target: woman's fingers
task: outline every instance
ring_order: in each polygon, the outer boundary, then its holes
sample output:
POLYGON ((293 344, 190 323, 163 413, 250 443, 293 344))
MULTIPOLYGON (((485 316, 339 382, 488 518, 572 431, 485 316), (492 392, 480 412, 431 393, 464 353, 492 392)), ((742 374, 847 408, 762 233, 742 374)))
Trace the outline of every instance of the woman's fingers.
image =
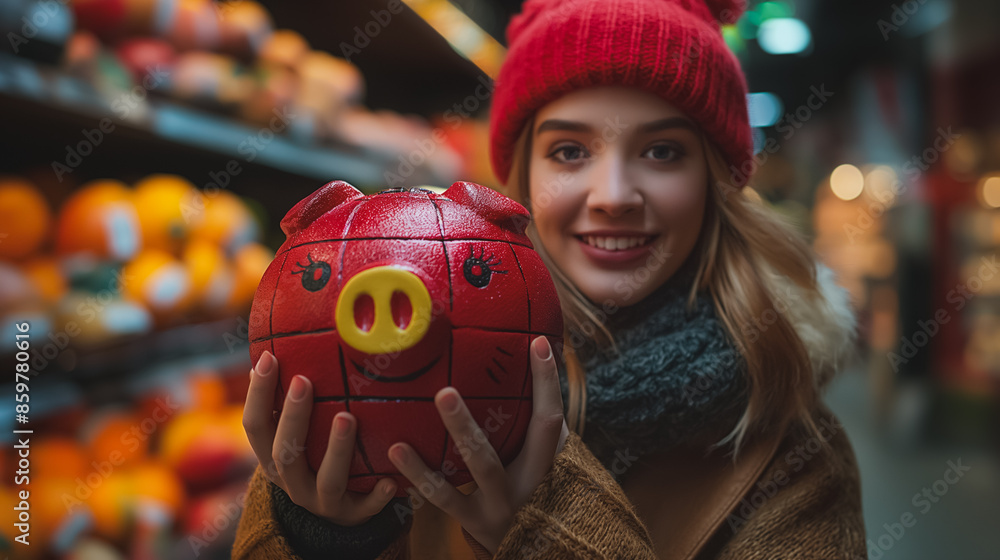
POLYGON ((353 455, 356 430, 355 418, 350 413, 340 412, 333 418, 327 449, 317 474, 317 489, 321 496, 339 500, 345 492, 353 455))
POLYGON ((316 478, 308 465, 305 453, 305 441, 313 404, 311 382, 303 376, 297 374, 292 380, 277 427, 272 452, 272 457, 275 467, 285 484, 285 490, 295 503, 310 509, 316 498, 316 478))
POLYGON ((355 417, 347 412, 341 412, 334 417, 328 442, 328 446, 317 474, 316 490, 319 495, 323 510, 335 514, 341 511, 350 512, 350 518, 338 518, 338 524, 349 526, 363 523, 382 510, 394 494, 396 485, 392 479, 386 478, 379 481, 370 493, 364 495, 347 491, 347 487, 354 450, 357 426, 355 417))
POLYGON ((255 367, 251 369, 249 386, 243 416, 243 423, 249 442, 263 469, 271 481, 278 484, 281 480, 273 466, 272 451, 276 430, 276 423, 272 413, 275 387, 277 383, 277 359, 266 350, 259 359, 255 367))
POLYGON ((362 523, 378 513, 384 508, 393 497, 396 489, 396 482, 390 478, 382 478, 376 485, 371 492, 365 495, 348 492, 348 498, 352 506, 352 510, 356 512, 359 517, 354 521, 354 525, 362 523))
POLYGON ((452 386, 439 390, 435 397, 435 403, 439 413, 455 445, 479 488, 488 500, 502 500, 508 493, 508 481, 505 468, 485 433, 474 419, 458 393, 452 386))
POLYGON ((510 466, 512 479, 533 489, 550 469, 560 441, 564 423, 563 408, 557 366, 550 345, 545 337, 537 337, 531 343, 531 364, 533 383, 533 410, 525 441, 519 454, 510 466))
POLYGON ((400 472, 414 485, 420 494, 441 510, 458 519, 463 519, 465 496, 452 485, 445 480, 441 473, 434 472, 427 466, 412 447, 405 443, 397 443, 389 448, 388 453, 389 458, 400 472))

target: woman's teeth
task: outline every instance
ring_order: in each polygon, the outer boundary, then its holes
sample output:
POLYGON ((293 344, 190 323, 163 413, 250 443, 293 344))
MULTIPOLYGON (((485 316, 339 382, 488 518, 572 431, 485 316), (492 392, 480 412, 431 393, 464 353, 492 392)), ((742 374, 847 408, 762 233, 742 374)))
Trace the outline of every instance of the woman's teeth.
POLYGON ((648 236, 642 237, 607 237, 585 236, 583 238, 586 243, 592 246, 613 251, 623 250, 646 244, 652 238, 648 236))

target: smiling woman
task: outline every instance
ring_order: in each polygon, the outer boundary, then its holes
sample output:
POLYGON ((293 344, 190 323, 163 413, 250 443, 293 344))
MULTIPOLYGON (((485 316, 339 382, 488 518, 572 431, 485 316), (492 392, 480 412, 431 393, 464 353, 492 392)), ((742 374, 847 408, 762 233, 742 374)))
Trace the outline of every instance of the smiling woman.
MULTIPOLYGON (((532 368, 540 432, 567 419, 558 446, 528 446, 510 466, 473 453, 476 492, 462 497, 449 485, 434 486, 434 474, 395 445, 389 456, 425 501, 441 509, 416 511, 408 539, 384 512, 353 532, 330 526, 320 531, 350 558, 372 557, 353 552, 379 549, 384 560, 424 555, 435 558, 469 558, 434 551, 457 523, 477 559, 644 559, 853 558, 865 555, 858 470, 847 436, 820 400, 820 392, 850 350, 855 323, 846 295, 796 232, 758 199, 745 194, 746 174, 737 173, 753 155, 744 75, 722 38, 719 23, 736 21, 744 5, 726 0, 528 0, 506 30, 510 51, 497 79, 491 114, 491 162, 508 195, 529 209, 532 219, 525 232, 552 276, 563 316, 563 368, 538 345, 532 368), (809 448, 808 460, 794 453, 809 448)), ((462 419, 462 398, 444 389, 434 401, 450 429, 476 430, 462 419)), ((241 557, 265 557, 250 539, 250 522, 243 522, 241 557)), ((302 538, 301 524, 286 514, 280 521, 286 535, 302 538)), ((465 274, 471 283, 493 259, 485 254, 465 274)), ((324 541, 306 537, 296 549, 324 541)))
POLYGON ((530 153, 529 184, 538 186, 531 191, 527 204, 545 249, 556 266, 593 302, 627 306, 644 298, 676 271, 698 241, 706 200, 707 168, 697 127, 677 109, 656 95, 632 88, 611 86, 574 91, 543 107, 534 118, 538 124, 525 151, 530 153), (644 281, 628 292, 622 289, 622 274, 637 274, 642 268, 644 281))

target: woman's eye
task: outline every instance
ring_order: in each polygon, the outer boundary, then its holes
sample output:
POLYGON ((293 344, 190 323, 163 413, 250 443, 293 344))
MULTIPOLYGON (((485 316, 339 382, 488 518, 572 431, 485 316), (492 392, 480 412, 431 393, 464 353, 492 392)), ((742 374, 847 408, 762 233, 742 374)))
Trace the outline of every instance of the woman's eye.
POLYGON ((567 145, 558 148, 550 154, 550 157, 561 163, 571 163, 583 158, 585 154, 584 150, 579 146, 567 145))
POLYGON ((682 151, 673 146, 666 144, 661 144, 650 147, 642 156, 658 161, 673 161, 680 158, 683 154, 682 151))

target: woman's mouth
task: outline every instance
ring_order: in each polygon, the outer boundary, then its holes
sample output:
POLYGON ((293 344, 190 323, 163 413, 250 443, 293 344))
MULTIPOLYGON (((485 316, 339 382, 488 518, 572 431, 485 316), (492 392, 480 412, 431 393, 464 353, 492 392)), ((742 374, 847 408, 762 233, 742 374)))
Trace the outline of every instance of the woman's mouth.
POLYGON ((637 236, 633 235, 614 236, 574 235, 584 253, 599 265, 617 265, 628 264, 647 255, 650 247, 658 235, 637 236))

